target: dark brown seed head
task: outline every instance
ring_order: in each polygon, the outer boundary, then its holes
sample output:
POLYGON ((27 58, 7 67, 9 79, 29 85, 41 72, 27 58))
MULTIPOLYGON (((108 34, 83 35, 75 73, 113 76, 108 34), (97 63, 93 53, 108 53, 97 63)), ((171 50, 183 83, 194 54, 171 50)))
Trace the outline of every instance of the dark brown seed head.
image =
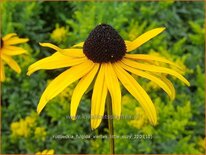
POLYGON ((116 62, 122 59, 124 56, 126 52, 126 46, 124 41, 122 38, 114 28, 109 25, 105 24, 101 24, 101 25, 96 26, 90 33, 83 46, 83 51, 84 53, 88 58, 89 59, 96 63, 103 63, 112 62, 110 63, 116 62))

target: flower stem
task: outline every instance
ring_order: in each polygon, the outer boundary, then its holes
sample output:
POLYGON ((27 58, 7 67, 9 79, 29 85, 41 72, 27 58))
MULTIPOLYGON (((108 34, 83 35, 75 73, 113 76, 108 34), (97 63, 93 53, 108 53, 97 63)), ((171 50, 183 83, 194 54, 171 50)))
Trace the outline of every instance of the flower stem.
POLYGON ((107 108, 108 122, 109 134, 110 148, 110 152, 111 154, 115 154, 115 150, 114 139, 114 129, 113 125, 112 110, 112 104, 110 96, 108 96, 107 99, 107 108))

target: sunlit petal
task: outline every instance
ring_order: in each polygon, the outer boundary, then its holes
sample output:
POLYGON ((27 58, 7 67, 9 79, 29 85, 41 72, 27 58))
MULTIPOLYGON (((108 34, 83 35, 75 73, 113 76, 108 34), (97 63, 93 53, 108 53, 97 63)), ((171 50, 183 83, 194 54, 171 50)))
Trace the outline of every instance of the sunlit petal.
POLYGON ((7 55, 14 56, 14 55, 18 55, 28 53, 26 50, 20 47, 12 46, 7 46, 3 48, 0 50, 0 52, 1 52, 7 55))
POLYGON ((105 106, 105 102, 107 94, 107 88, 105 82, 105 67, 101 65, 101 67, 96 79, 95 84, 93 90, 92 98, 91 113, 91 127, 92 129, 96 129, 100 124, 102 120, 102 118, 104 114, 105 106))
POLYGON ((5 42, 4 40, 4 45, 13 45, 21 43, 25 43, 29 41, 29 39, 25 38, 13 37, 9 39, 8 38, 5 42))
POLYGON ((73 46, 71 47, 83 47, 84 43, 85 42, 81 42, 77 44, 76 44, 73 46))
POLYGON ((72 83, 79 79, 85 75, 93 68, 94 64, 90 61, 89 60, 85 62, 71 68, 67 70, 54 79, 48 86, 45 90, 42 95, 39 103, 37 108, 37 112, 40 113, 49 100, 50 100, 60 93, 61 92, 68 86, 72 83))
POLYGON ((77 49, 73 48, 75 49, 62 49, 57 52, 59 52, 64 55, 66 56, 73 57, 85 57, 85 56, 82 49, 77 49))
POLYGON ((129 42, 126 42, 127 52, 134 50, 140 46, 156 36, 160 33, 166 29, 163 27, 159 27, 161 28, 156 28, 146 32, 147 33, 145 33, 141 35, 133 41, 129 42))
POLYGON ((79 81, 73 92, 72 98, 71 101, 70 115, 72 119, 75 119, 77 109, 79 105, 79 103, 83 95, 88 88, 91 83, 93 80, 99 68, 99 64, 95 64, 94 68, 79 81))
POLYGON ((57 46, 53 44, 49 43, 39 43, 40 45, 44 47, 48 47, 53 49, 57 51, 61 50, 62 49, 57 46))
POLYGON ((2 83, 5 79, 5 74, 3 61, 0 61, 0 80, 2 83))
POLYGON ((176 67, 180 69, 181 69, 181 67, 174 63, 162 57, 150 55, 144 54, 126 54, 125 57, 128 58, 136 60, 152 60, 160 62, 167 63, 176 67))
POLYGON ((16 61, 11 58, 11 57, 4 54, 1 54, 1 56, 3 60, 4 61, 15 71, 18 73, 22 72, 21 71, 21 68, 19 66, 16 62, 16 61))
POLYGON ((175 89, 171 81, 167 79, 165 75, 161 75, 161 77, 160 77, 162 81, 163 81, 167 84, 171 91, 171 95, 170 97, 173 101, 175 98, 176 94, 175 89))
POLYGON ((121 91, 118 79, 117 78, 116 73, 114 71, 111 63, 106 63, 108 64, 102 64, 105 65, 105 80, 106 84, 111 96, 112 100, 112 107, 113 115, 116 117, 114 118, 119 118, 121 113, 121 91))
POLYGON ((40 60, 29 66, 28 70, 27 75, 31 75, 34 72, 41 69, 49 69, 47 70, 61 68, 66 67, 73 66, 81 63, 87 60, 87 58, 86 57, 82 58, 73 58, 60 54, 62 53, 57 52, 52 55, 53 56, 47 57, 45 58, 40 60))
POLYGON ((119 66, 119 63, 116 63, 113 65, 116 73, 119 79, 123 85, 130 93, 132 95, 137 99, 147 115, 151 123, 155 125, 157 122, 157 118, 156 111, 154 105, 151 100, 147 93, 145 91, 132 76, 127 73, 124 69, 119 66))
POLYGON ((123 63, 119 63, 120 66, 126 70, 128 70, 128 71, 133 73, 137 75, 148 79, 152 81, 158 85, 159 85, 170 97, 172 93, 169 86, 163 81, 159 78, 150 74, 136 69, 128 66, 123 63))
POLYGON ((174 70, 168 68, 156 66, 154 65, 145 64, 139 63, 125 58, 121 61, 125 64, 132 67, 139 69, 153 72, 164 73, 172 75, 176 77, 186 84, 187 85, 189 86, 190 84, 183 76, 174 70))
POLYGON ((9 34, 8 34, 1 39, 4 41, 5 41, 11 38, 12 37, 18 35, 15 33, 11 33, 9 34))

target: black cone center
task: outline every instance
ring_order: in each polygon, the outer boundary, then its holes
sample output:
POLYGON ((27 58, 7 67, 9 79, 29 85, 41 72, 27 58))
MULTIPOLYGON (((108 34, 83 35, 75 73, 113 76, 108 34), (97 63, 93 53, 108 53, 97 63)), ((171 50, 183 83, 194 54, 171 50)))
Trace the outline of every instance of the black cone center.
POLYGON ((88 58, 89 59, 96 63, 116 62, 122 59, 124 56, 126 52, 126 46, 124 41, 122 38, 114 28, 109 25, 105 24, 101 24, 101 25, 96 26, 90 33, 83 46, 83 51, 84 53, 88 58))

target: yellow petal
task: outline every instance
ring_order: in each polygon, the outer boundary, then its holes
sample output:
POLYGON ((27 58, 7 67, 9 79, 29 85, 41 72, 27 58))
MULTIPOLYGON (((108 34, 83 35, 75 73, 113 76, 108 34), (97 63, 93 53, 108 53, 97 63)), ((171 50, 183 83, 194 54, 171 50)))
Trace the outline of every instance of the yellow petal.
POLYGON ((156 56, 143 54, 126 54, 125 57, 128 58, 136 60, 152 60, 161 62, 166 63, 167 63, 176 67, 180 69, 183 69, 181 67, 174 63, 164 58, 156 56))
POLYGON ((133 61, 125 58, 125 59, 122 60, 123 63, 129 66, 139 69, 153 72, 164 73, 172 75, 176 77, 186 84, 187 85, 189 86, 190 84, 183 76, 174 70, 168 68, 156 66, 154 65, 144 64, 133 61))
POLYGON ((83 47, 84 43, 85 42, 81 42, 77 44, 76 44, 73 46, 71 47, 83 47))
POLYGON ((20 47, 12 46, 7 46, 3 48, 0 50, 0 51, 6 55, 15 56, 13 55, 18 55, 23 54, 28 52, 24 49, 20 47))
POLYGON ((59 52, 64 55, 66 56, 73 57, 85 57, 85 56, 82 49, 62 49, 57 52, 59 52))
POLYGON ((107 63, 109 64, 102 64, 105 65, 105 81, 108 89, 111 95, 112 101, 112 109, 114 117, 115 118, 120 118, 121 110, 121 91, 118 79, 117 78, 116 73, 114 71, 111 63, 107 63))
POLYGON ((96 129, 100 124, 102 120, 102 118, 104 114, 105 106, 105 102, 107 94, 107 88, 105 82, 105 68, 102 64, 101 67, 96 79, 93 91, 92 97, 91 114, 91 127, 92 129, 96 129))
POLYGON ((37 112, 40 113, 49 100, 50 100, 56 96, 61 92, 68 86, 72 83, 79 79, 85 75, 93 68, 94 65, 95 64, 90 61, 88 60, 89 61, 85 61, 85 62, 71 68, 62 73, 53 80, 48 86, 43 93, 40 100, 37 108, 37 112))
POLYGON ((116 63, 113 65, 116 73, 119 79, 125 88, 129 91, 131 95, 133 95, 136 100, 138 100, 138 101, 144 110, 147 115, 148 118, 153 125, 155 125, 157 122, 157 117, 155 108, 153 103, 148 95, 145 91, 132 76, 127 73, 124 69, 119 66, 119 63, 116 63))
POLYGON ((66 56, 73 57, 85 57, 85 56, 82 49, 74 49, 76 48, 72 49, 73 48, 69 49, 62 49, 58 47, 57 46, 50 43, 39 43, 40 45, 45 47, 49 47, 57 51, 66 56))
POLYGON ((128 71, 133 73, 137 75, 148 79, 152 81, 158 85, 159 85, 170 97, 172 93, 169 86, 159 78, 150 74, 136 69, 128 66, 121 62, 120 61, 119 65, 126 70, 128 70, 128 71))
POLYGON ((66 67, 73 66, 81 63, 85 61, 86 61, 86 57, 84 58, 73 58, 60 54, 62 53, 57 52, 53 54, 53 55, 46 58, 40 60, 36 62, 29 66, 28 70, 27 75, 31 75, 34 72, 41 69, 49 69, 47 70, 61 68, 66 67))
POLYGON ((128 52, 134 50, 139 47, 143 44, 150 40, 151 39, 156 36, 160 33, 166 29, 163 27, 159 27, 161 28, 156 28, 146 32, 147 33, 145 33, 141 35, 133 41, 131 42, 124 42, 126 43, 127 51, 128 52))
POLYGON ((25 38, 13 37, 11 38, 10 38, 5 41, 4 40, 4 45, 12 45, 21 43, 25 43, 29 41, 29 39, 25 38))
POLYGON ((11 57, 4 54, 1 54, 1 56, 3 60, 4 61, 15 71, 18 73, 22 72, 21 71, 21 68, 19 66, 16 62, 16 61, 11 58, 11 57))
POLYGON ((161 77, 160 77, 162 81, 163 81, 167 84, 171 91, 171 95, 170 97, 173 101, 175 98, 176 94, 175 89, 171 81, 167 79, 165 75, 161 75, 161 77))
POLYGON ((94 68, 79 81, 73 92, 73 93, 71 101, 70 115, 73 120, 75 119, 77 109, 80 101, 83 95, 88 88, 91 83, 93 80, 99 68, 99 64, 95 64, 94 68))
POLYGON ((48 47, 53 49, 57 51, 61 50, 62 49, 57 46, 53 44, 49 43, 39 43, 40 45, 44 47, 48 47))
POLYGON ((4 41, 5 41, 11 38, 12 37, 18 35, 15 33, 11 33, 9 34, 8 34, 1 39, 4 41))
POLYGON ((3 61, 0 60, 0 68, 1 66, 0 71, 0 80, 2 83, 5 79, 5 74, 3 61))

